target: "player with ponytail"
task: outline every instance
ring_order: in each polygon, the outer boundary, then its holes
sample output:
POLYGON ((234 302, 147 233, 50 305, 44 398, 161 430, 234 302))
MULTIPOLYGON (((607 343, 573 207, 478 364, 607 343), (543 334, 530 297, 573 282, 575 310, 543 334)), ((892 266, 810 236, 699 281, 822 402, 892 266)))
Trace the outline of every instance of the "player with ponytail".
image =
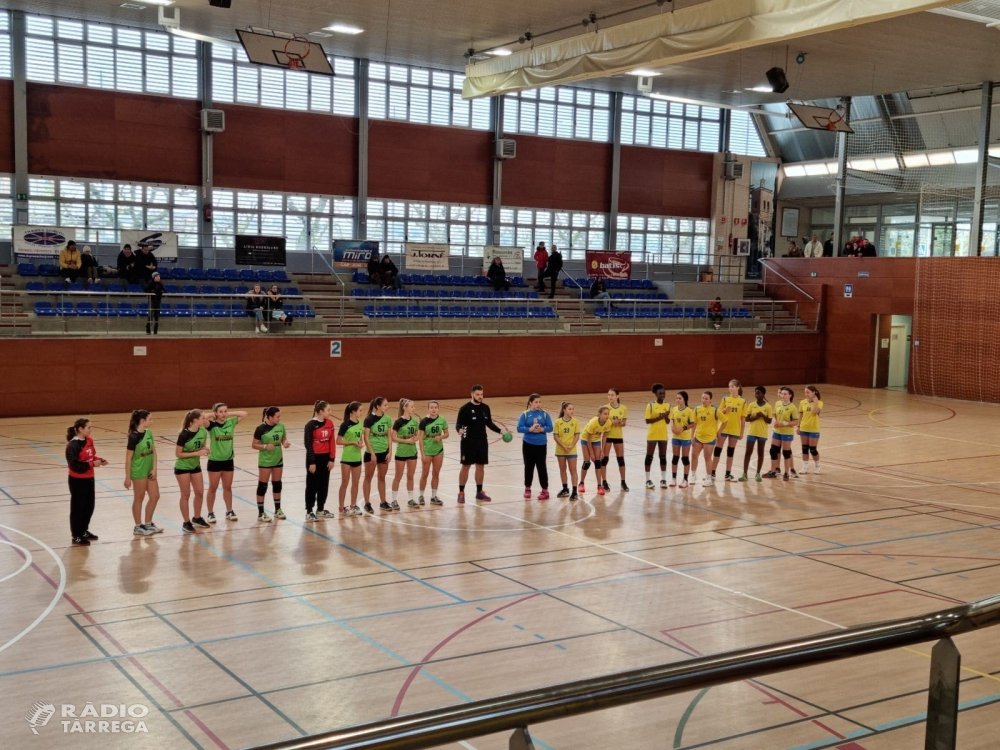
POLYGON ((809 473, 809 457, 813 458, 815 465, 814 473, 819 474, 821 469, 818 448, 818 444, 820 436, 820 421, 819 416, 823 409, 823 403, 818 389, 814 384, 805 387, 805 398, 799 403, 800 422, 797 430, 800 436, 801 442, 803 466, 802 473, 805 474, 809 473))
POLYGON ((392 440, 390 433, 392 420, 385 412, 387 401, 384 397, 377 397, 370 402, 367 415, 363 424, 363 434, 365 446, 364 462, 365 466, 363 490, 365 501, 365 512, 374 513, 370 498, 372 480, 377 471, 377 486, 381 511, 391 511, 392 507, 386 501, 386 483, 385 479, 388 469, 388 461, 392 440))
POLYGON ((723 424, 718 444, 715 449, 716 464, 724 448, 726 452, 726 460, 725 481, 733 481, 732 467, 737 446, 743 437, 746 424, 746 413, 747 403, 743 396, 743 390, 740 381, 734 379, 729 382, 729 395, 722 399, 720 410, 723 420, 723 424))
POLYGON ((318 400, 314 403, 313 416, 304 427, 304 443, 306 454, 306 480, 305 495, 306 517, 307 522, 314 522, 320 519, 336 518, 335 514, 325 509, 328 494, 330 478, 330 467, 335 459, 334 436, 333 422, 330 418, 328 401, 318 400))
POLYGON ((339 504, 341 515, 358 516, 363 515, 357 504, 359 485, 361 478, 362 452, 365 446, 363 435, 363 427, 360 422, 361 402, 352 400, 345 408, 343 421, 338 432, 336 443, 343 447, 341 459, 341 473, 342 481, 339 492, 339 504), (349 484, 351 495, 351 505, 347 504, 346 499, 349 484))
POLYGON ((132 514, 135 523, 133 533, 140 536, 162 533, 162 529, 154 524, 153 517, 160 495, 156 471, 157 460, 154 435, 151 430, 152 416, 148 410, 136 410, 131 413, 128 429, 128 438, 125 461, 125 471, 124 488, 133 490, 132 514), (148 501, 143 509, 143 501, 148 495, 148 501))
POLYGON ((70 494, 70 520, 72 544, 76 546, 89 546, 92 541, 98 541, 98 536, 89 532, 89 524, 94 511, 95 501, 95 487, 94 468, 108 465, 107 461, 97 456, 93 441, 91 437, 92 426, 88 418, 79 418, 67 429, 65 454, 68 468, 68 482, 70 494))
POLYGON ((275 510, 274 517, 283 521, 286 517, 281 507, 283 463, 283 448, 290 448, 284 425, 281 421, 281 412, 279 407, 272 406, 262 409, 262 423, 255 429, 252 445, 253 449, 258 451, 258 483, 256 491, 256 498, 259 522, 270 522, 272 517, 265 512, 264 505, 268 482, 270 479, 275 510))
POLYGON ((201 517, 204 489, 200 459, 210 453, 207 444, 209 435, 207 429, 208 415, 200 409, 193 409, 187 413, 183 421, 181 430, 176 440, 174 473, 180 490, 179 506, 183 521, 182 528, 185 533, 195 533, 196 527, 209 528, 209 523, 201 517), (190 514, 190 498, 193 491, 194 498, 194 516, 190 514))
POLYGON ((415 405, 413 401, 404 398, 399 400, 398 416, 390 431, 392 441, 396 446, 394 468, 394 477, 392 485, 392 502, 390 507, 394 510, 398 510, 397 493, 405 471, 408 506, 414 508, 420 505, 413 497, 415 471, 417 463, 419 421, 414 417, 415 405))

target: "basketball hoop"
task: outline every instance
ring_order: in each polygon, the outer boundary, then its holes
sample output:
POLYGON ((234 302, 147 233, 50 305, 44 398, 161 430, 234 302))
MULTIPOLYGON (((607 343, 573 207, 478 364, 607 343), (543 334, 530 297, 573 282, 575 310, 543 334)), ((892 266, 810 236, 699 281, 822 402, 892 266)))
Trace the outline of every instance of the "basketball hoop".
POLYGON ((288 39, 284 47, 284 53, 287 59, 289 69, 294 70, 299 70, 305 67, 305 61, 313 49, 310 41, 304 37, 299 35, 295 35, 288 39), (294 47, 294 45, 304 45, 304 49, 294 47))
POLYGON ((836 110, 832 110, 828 118, 825 127, 826 131, 838 131, 838 126, 843 120, 843 114, 836 110))

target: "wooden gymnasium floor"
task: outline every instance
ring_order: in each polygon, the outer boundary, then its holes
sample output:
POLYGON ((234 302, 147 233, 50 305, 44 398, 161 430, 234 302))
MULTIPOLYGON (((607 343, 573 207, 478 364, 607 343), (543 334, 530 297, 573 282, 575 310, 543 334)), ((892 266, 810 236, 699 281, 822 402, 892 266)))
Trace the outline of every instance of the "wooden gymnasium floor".
MULTIPOLYGON (((494 503, 456 507, 456 441, 449 443, 443 484, 446 507, 304 525, 301 426, 309 415, 305 406, 283 410, 294 439, 284 483, 289 521, 259 525, 254 514, 255 461, 249 446, 255 415, 238 430, 237 522, 191 536, 182 534, 169 462, 181 414, 155 414, 164 494, 158 509, 163 535, 135 540, 122 475, 125 415, 98 416, 94 436, 101 454, 114 462, 101 475, 94 528, 101 541, 88 549, 70 548, 62 438, 68 418, 0 420, 0 597, 0 724, 3 748, 64 747, 237 748, 512 691, 942 608, 996 593, 1000 585, 1000 448, 995 407, 914 397, 895 392, 824 387, 823 474, 791 482, 737 483, 670 491, 642 490, 643 392, 622 395, 634 416, 627 437, 630 492, 578 502, 522 500, 520 444, 494 444, 486 481, 494 503), (142 703, 150 707, 147 735, 65 734, 55 719, 34 738, 23 716, 34 703, 142 703)), ((785 674, 533 727, 540 748, 734 748, 878 750, 921 746, 929 645, 785 674)), ((959 638, 963 658, 961 748, 995 748, 1000 711, 1000 653, 995 631, 959 638)), ((524 406, 520 398, 487 398, 497 418, 511 425, 524 406)), ((493 735, 461 745, 482 750, 506 748, 506 739, 493 735)), ((579 413, 591 415, 604 398, 573 396, 579 413)), ((460 401, 443 410, 452 419, 460 401)), ((546 395, 549 411, 560 400, 546 395)))

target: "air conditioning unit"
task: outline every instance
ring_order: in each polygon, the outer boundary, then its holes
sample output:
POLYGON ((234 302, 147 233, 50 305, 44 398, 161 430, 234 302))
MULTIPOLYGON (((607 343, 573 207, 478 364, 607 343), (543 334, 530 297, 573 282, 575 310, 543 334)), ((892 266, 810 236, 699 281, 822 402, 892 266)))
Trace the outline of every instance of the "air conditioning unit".
POLYGON ((508 138, 495 140, 495 158, 504 160, 509 159, 514 159, 516 156, 516 141, 508 138))
POLYGON ((201 109, 201 128, 203 132, 212 133, 220 133, 225 131, 225 114, 223 110, 217 109, 201 109))
POLYGON ((734 161, 726 161, 724 164, 724 178, 727 180, 737 180, 743 178, 744 165, 742 162, 734 161))

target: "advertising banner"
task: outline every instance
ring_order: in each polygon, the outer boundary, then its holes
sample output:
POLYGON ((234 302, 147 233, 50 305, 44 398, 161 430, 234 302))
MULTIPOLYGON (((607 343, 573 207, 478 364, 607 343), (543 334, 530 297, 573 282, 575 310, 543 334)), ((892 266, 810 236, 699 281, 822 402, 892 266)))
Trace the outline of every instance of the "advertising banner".
POLYGON ((68 241, 76 239, 76 229, 31 225, 12 226, 12 236, 13 252, 17 255, 44 257, 55 257, 65 248, 68 241))
POLYGON ((178 238, 176 233, 171 231, 147 230, 121 230, 121 245, 130 244, 134 252, 138 252, 141 246, 147 245, 158 261, 176 261, 178 254, 178 238))
POLYGON ((409 271, 448 271, 450 247, 446 244, 424 243, 405 243, 405 268, 409 271))
POLYGON ((333 240, 333 247, 334 265, 338 267, 357 268, 366 269, 369 260, 373 252, 379 252, 380 246, 379 241, 345 240, 333 240))
POLYGON ((629 279, 631 276, 632 264, 630 252, 596 251, 587 250, 586 255, 586 269, 589 277, 600 277, 608 279, 629 279))
POLYGON ((523 264, 524 252, 523 248, 517 247, 493 246, 484 246, 483 255, 483 267, 485 271, 492 262, 494 257, 500 257, 507 273, 512 276, 520 276, 523 272, 523 264))
POLYGON ((235 260, 238 265, 286 266, 286 238, 254 235, 235 235, 235 260))

